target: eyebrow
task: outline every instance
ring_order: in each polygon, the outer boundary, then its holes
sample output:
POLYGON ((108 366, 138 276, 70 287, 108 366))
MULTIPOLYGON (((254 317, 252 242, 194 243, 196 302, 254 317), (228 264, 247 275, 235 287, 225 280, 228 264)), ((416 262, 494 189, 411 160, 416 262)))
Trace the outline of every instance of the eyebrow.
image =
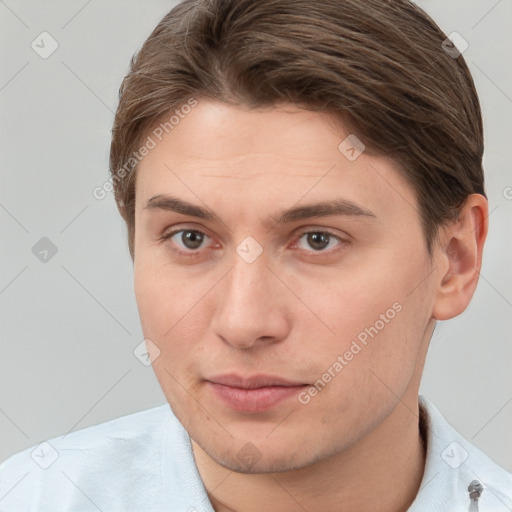
MULTIPOLYGON (((270 217, 278 224, 283 224, 317 217, 336 216, 351 216, 377 218, 374 213, 351 201, 341 199, 337 199, 300 206, 296 206, 285 210, 279 210, 270 217)), ((160 210, 171 211, 181 214, 207 220, 213 220, 218 219, 217 215, 209 209, 188 202, 173 196, 161 195, 156 195, 149 199, 145 204, 144 209, 153 210, 162 209, 160 210)))

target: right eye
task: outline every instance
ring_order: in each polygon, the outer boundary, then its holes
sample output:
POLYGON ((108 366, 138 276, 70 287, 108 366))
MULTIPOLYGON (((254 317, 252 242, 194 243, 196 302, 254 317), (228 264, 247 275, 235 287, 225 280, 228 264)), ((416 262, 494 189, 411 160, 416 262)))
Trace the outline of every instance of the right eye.
POLYGON ((161 240, 167 242, 169 241, 178 248, 172 248, 173 251, 186 256, 192 256, 199 252, 199 250, 205 239, 209 239, 210 237, 201 231, 193 229, 181 229, 179 230, 175 230, 165 234, 161 238, 161 240))

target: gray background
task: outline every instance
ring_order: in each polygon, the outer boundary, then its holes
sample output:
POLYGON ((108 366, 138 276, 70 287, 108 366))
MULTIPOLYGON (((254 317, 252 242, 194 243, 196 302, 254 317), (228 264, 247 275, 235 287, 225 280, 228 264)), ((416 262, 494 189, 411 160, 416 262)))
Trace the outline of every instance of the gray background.
MULTIPOLYGON (((0 0, 1 71, 0 80, 0 156, 2 165, 0 207, 1 237, 0 311, 2 332, 0 380, 0 459, 52 437, 166 402, 150 367, 143 366, 132 352, 143 339, 133 293, 132 266, 125 239, 125 228, 117 212, 112 195, 97 201, 91 191, 106 182, 110 133, 119 85, 128 67, 129 60, 164 14, 176 3, 161 0, 141 1, 92 0, 83 2, 22 0, 0 0), (48 31, 60 46, 51 56, 43 60, 30 46, 42 31, 48 31), (31 250, 42 237, 48 237, 59 251, 42 263, 31 250)), ((505 467, 512 471, 512 345, 509 340, 512 326, 512 249, 511 245, 512 193, 510 126, 512 107, 512 74, 510 64, 512 21, 512 0, 461 1, 427 0, 418 2, 447 32, 458 31, 470 44, 464 55, 474 76, 481 100, 486 130, 485 164, 490 205, 490 230, 481 278, 474 300, 466 312, 458 318, 438 325, 431 345, 421 390, 463 435, 505 467)))

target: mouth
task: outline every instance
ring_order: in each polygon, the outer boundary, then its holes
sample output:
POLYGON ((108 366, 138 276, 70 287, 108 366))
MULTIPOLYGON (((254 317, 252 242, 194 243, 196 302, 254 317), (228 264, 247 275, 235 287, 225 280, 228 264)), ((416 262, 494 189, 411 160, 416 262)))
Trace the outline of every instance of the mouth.
POLYGON ((290 381, 277 376, 267 375, 257 375, 249 377, 244 377, 234 374, 222 375, 210 378, 206 382, 214 397, 235 412, 256 413, 263 412, 286 400, 293 398, 303 389, 309 386, 307 383, 290 381))

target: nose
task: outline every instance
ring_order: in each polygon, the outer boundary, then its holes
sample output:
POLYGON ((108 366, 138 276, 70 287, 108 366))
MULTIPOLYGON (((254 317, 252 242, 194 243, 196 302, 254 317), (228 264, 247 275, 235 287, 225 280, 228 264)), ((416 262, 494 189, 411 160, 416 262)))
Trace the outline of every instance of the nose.
POLYGON ((286 306, 291 299, 290 293, 279 279, 275 276, 276 271, 269 268, 266 258, 260 257, 251 263, 234 254, 232 269, 218 288, 217 307, 212 322, 212 327, 215 334, 226 343, 237 348, 246 349, 260 343, 274 343, 286 338, 290 329, 289 311, 286 306))

